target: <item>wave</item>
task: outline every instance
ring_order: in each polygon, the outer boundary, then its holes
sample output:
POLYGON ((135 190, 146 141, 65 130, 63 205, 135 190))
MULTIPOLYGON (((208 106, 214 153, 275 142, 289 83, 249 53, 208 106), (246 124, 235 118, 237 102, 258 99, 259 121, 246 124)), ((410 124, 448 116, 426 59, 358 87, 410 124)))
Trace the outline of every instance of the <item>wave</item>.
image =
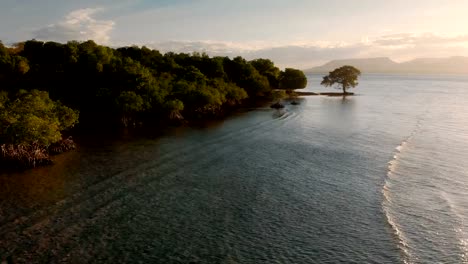
POLYGON ((409 250, 409 246, 407 242, 407 240, 404 234, 399 227, 390 211, 388 206, 384 206, 383 209, 384 212, 388 223, 394 232, 395 235, 398 239, 398 248, 402 251, 403 255, 403 262, 406 264, 411 264, 411 254, 409 250))
POLYGON ((401 156, 404 151, 408 148, 411 141, 420 130, 422 126, 421 120, 419 119, 416 124, 415 129, 395 148, 395 152, 392 160, 388 162, 387 172, 387 176, 384 183, 382 190, 383 200, 382 205, 382 209, 384 213, 388 223, 398 241, 398 248, 402 252, 403 258, 403 263, 408 264, 414 263, 410 260, 413 259, 410 251, 410 247, 408 243, 408 239, 406 238, 405 234, 400 227, 392 212, 392 205, 391 184, 392 178, 397 172, 399 165, 401 156))
POLYGON ((395 155, 393 160, 389 162, 388 170, 386 179, 383 187, 382 192, 384 198, 382 204, 382 209, 387 221, 393 232, 398 241, 398 249, 402 252, 403 256, 403 260, 405 264, 411 264, 411 254, 409 250, 408 240, 403 232, 400 228, 397 222, 392 213, 391 208, 392 203, 391 194, 391 178, 395 171, 398 165, 398 155, 395 155))

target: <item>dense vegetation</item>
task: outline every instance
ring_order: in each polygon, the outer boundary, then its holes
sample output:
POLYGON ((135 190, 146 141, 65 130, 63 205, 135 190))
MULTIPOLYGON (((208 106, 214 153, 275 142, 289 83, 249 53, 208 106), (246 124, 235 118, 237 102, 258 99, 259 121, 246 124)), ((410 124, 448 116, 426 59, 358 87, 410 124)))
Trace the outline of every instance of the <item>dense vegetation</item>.
POLYGON ((327 76, 323 77, 321 84, 326 87, 331 87, 338 84, 338 88, 343 90, 343 95, 347 95, 347 89, 356 87, 358 84, 358 78, 361 74, 360 70, 352 66, 343 66, 336 69, 329 73, 327 76))
POLYGON ((42 164, 50 163, 49 152, 58 153, 74 148, 74 143, 68 139, 63 140, 61 132, 62 131, 72 127, 78 122, 78 112, 50 99, 47 92, 35 90, 29 91, 21 90, 10 98, 6 92, 0 90, 0 140, 3 144, 0 145, 1 152, 0 159, 0 163, 7 162, 11 165, 28 166, 34 166, 42 164))
POLYGON ((280 88, 285 89, 301 89, 306 87, 307 85, 307 79, 303 71, 295 69, 290 68, 286 68, 285 71, 280 73, 279 84, 280 88))
MULTIPOLYGON (((116 49, 99 45, 91 41, 81 42, 71 41, 65 44, 31 40, 7 47, 0 43, 0 144, 3 148, 3 158, 7 148, 23 148, 37 145, 44 149, 62 140, 61 131, 70 128, 78 122, 78 110, 80 126, 96 126, 119 124, 125 126, 134 126, 142 124, 158 124, 162 121, 170 121, 191 120, 221 115, 227 110, 248 101, 256 101, 262 98, 271 98, 275 89, 295 89, 305 85, 297 84, 297 77, 300 71, 291 69, 281 72, 269 59, 246 60, 241 57, 210 57, 206 54, 164 53, 144 47, 124 47, 116 49)), ((300 82, 306 81, 304 76, 300 82)))

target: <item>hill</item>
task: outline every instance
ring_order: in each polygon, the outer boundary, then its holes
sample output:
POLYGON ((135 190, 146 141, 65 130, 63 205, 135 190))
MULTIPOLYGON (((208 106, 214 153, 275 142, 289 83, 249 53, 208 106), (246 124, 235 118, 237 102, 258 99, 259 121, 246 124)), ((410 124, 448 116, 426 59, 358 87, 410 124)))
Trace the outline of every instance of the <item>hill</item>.
POLYGON ((356 59, 334 60, 329 62, 321 66, 312 68, 305 70, 306 73, 327 73, 335 69, 344 65, 350 65, 359 69, 364 73, 408 73, 431 74, 468 74, 468 57, 464 57, 458 56, 459 57, 437 58, 420 58, 405 62, 399 63, 395 62, 390 59, 385 57, 377 58, 356 59))

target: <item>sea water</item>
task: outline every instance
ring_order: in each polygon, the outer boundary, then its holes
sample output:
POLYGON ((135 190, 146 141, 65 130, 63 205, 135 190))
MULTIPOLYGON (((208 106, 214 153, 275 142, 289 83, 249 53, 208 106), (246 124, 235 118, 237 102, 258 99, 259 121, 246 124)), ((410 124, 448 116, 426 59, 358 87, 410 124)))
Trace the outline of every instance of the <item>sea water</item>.
MULTIPOLYGON (((299 105, 286 104, 286 109, 254 108, 224 120, 197 127, 175 129, 160 136, 153 135, 112 137, 99 135, 77 139, 79 147, 77 151, 58 156, 55 165, 19 173, 0 174, 0 260, 10 256, 18 263, 468 263, 468 77, 452 76, 390 75, 363 75, 353 97, 310 96, 298 99, 299 105)), ((328 91, 319 86, 321 76, 311 75, 306 91, 328 91)))

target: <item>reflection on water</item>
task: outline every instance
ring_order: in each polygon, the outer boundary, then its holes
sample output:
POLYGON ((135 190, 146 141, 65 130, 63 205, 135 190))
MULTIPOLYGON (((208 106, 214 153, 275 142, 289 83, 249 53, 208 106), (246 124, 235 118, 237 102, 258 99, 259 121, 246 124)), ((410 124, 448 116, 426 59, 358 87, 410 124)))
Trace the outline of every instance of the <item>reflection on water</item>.
MULTIPOLYGON (((78 160, 76 152, 70 152, 55 158, 55 164, 52 169, 49 167, 43 167, 21 173, 14 173, 7 175, 0 176, 0 186, 2 186, 2 199, 7 195, 6 201, 24 199, 25 204, 33 204, 34 206, 45 205, 58 199, 60 199, 67 195, 66 184, 69 179, 67 179, 67 171, 72 169, 69 165, 73 166, 77 165, 78 160)), ((0 214, 0 222, 2 222, 6 214, 0 214)), ((4 209, 3 205, 1 208, 4 209)))

